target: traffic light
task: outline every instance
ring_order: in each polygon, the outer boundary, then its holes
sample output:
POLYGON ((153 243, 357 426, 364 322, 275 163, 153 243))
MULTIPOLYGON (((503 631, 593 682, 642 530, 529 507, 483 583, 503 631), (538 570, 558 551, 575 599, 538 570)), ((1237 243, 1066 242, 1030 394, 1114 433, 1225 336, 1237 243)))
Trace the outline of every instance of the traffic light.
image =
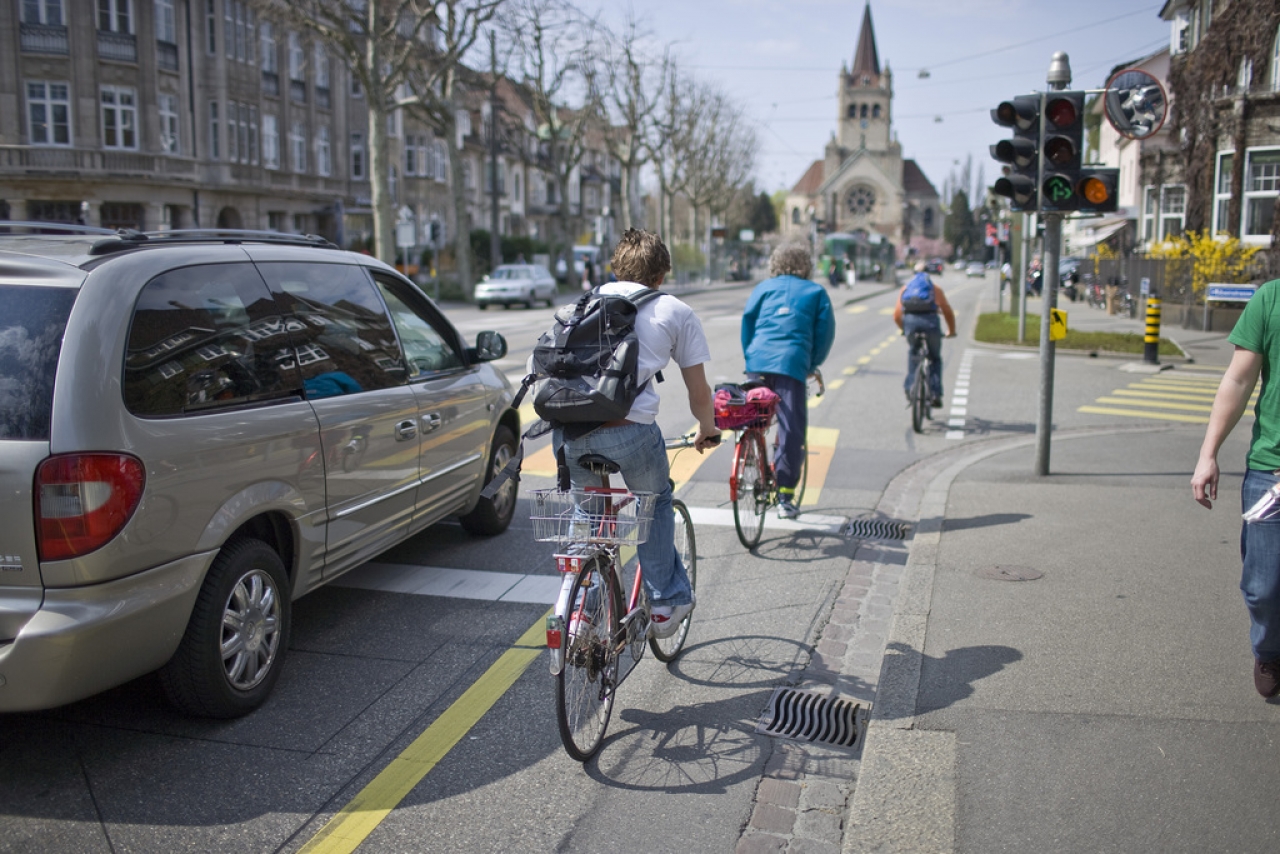
POLYGON ((1093 213, 1113 212, 1117 210, 1118 178, 1119 170, 1115 168, 1083 167, 1076 186, 1079 199, 1078 211, 1093 213))
POLYGON ((1041 212, 1068 212, 1078 210, 1080 206, 1079 184, 1081 180, 1083 145, 1083 111, 1085 95, 1082 91, 1054 91, 1046 94, 1043 119, 1044 125, 1043 168, 1041 178, 1041 212))
POLYGON ((990 146, 991 156, 1004 164, 1002 177, 996 180, 992 190, 997 194, 1011 199, 1011 209, 1015 211, 1037 211, 1037 189, 1040 184, 1040 167, 1039 144, 1041 132, 1040 95, 1024 95, 1002 103, 990 112, 994 123, 1013 130, 1013 137, 990 146))

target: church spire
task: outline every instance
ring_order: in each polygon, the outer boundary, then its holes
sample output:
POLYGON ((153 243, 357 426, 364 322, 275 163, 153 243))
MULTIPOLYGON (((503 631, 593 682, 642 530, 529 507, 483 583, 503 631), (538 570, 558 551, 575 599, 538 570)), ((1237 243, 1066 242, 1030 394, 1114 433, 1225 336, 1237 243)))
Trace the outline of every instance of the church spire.
POLYGON ((865 8, 851 73, 856 79, 865 76, 879 77, 880 67, 872 23, 869 0, 865 8))

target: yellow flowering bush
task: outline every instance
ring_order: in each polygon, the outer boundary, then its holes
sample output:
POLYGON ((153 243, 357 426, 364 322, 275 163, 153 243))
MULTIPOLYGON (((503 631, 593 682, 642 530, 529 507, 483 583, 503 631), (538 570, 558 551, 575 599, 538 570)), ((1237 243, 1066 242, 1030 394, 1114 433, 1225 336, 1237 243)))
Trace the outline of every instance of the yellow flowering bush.
POLYGON ((1200 296, 1208 283, 1244 283, 1248 281, 1250 262, 1263 247, 1243 245, 1239 239, 1224 232, 1214 236, 1206 230, 1200 232, 1190 231, 1168 238, 1152 247, 1148 256, 1165 259, 1170 265, 1169 274, 1176 275, 1185 272, 1185 264, 1191 264, 1191 277, 1193 292, 1200 296))

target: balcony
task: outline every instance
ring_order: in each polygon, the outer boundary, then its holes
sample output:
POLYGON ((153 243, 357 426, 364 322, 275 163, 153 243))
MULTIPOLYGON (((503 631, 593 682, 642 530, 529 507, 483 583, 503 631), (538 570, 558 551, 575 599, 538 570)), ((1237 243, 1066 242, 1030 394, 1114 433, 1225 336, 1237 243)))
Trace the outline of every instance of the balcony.
POLYGON ((136 39, 132 34, 118 33, 110 31, 98 30, 97 37, 99 58, 106 61, 137 63, 137 48, 136 39))
POLYGON ((179 71, 178 49, 176 44, 164 41, 157 41, 156 46, 157 64, 160 69, 173 72, 179 71))
POLYGON ((20 27, 20 43, 22 52, 61 55, 69 55, 67 27, 63 26, 56 26, 22 23, 20 27))
POLYGON ((0 174, 36 177, 43 175, 89 178, 123 177, 161 180, 190 179, 195 176, 196 164, 192 159, 132 151, 125 151, 55 147, 0 146, 0 174))

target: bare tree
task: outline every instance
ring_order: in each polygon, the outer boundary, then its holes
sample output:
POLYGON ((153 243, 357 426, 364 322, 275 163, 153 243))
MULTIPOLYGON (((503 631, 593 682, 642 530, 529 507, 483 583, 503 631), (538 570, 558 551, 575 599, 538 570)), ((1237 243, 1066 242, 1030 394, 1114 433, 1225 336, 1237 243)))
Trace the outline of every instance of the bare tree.
POLYGON ((434 41, 419 43, 415 61, 410 63, 406 74, 407 96, 400 101, 413 116, 432 129, 435 135, 445 141, 448 157, 451 196, 455 215, 455 226, 452 235, 459 282, 465 293, 473 278, 470 239, 471 226, 461 147, 458 137, 458 114, 468 109, 466 94, 479 87, 474 79, 468 88, 462 59, 474 45, 484 27, 492 21, 503 0, 437 0, 434 41))
POLYGON ((653 59, 646 54, 652 47, 647 33, 641 30, 634 13, 631 9, 620 33, 602 32, 606 46, 605 67, 607 72, 605 89, 606 107, 612 120, 605 139, 610 153, 621 165, 622 229, 630 229, 636 218, 634 184, 642 167, 651 159, 655 121, 666 86, 666 74, 675 67, 666 61, 667 53, 653 59))
POLYGON ((550 243, 566 254, 567 278, 574 288, 578 280, 571 249, 582 214, 573 212, 569 190, 571 181, 586 152, 589 131, 602 125, 602 106, 598 83, 599 64, 590 35, 598 30, 595 22, 585 18, 564 0, 509 0, 501 20, 511 48, 512 73, 522 76, 540 141, 540 168, 549 173, 557 186, 559 232, 550 243), (574 110, 565 106, 572 97, 582 105, 574 110))
POLYGON ((369 170, 374 223, 375 255, 388 262, 394 261, 393 221, 395 217, 389 179, 391 167, 387 117, 397 108, 398 95, 420 53, 420 44, 432 42, 442 8, 451 5, 445 0, 296 0, 253 0, 265 16, 272 17, 301 32, 309 33, 329 50, 338 54, 365 94, 368 106, 369 170))
POLYGON ((671 210, 673 197, 682 190, 687 177, 688 162, 683 157, 695 146, 696 116, 693 111, 693 94, 695 87, 691 79, 684 77, 672 52, 668 50, 664 55, 661 66, 661 76, 664 85, 659 95, 657 108, 650 116, 650 130, 645 139, 648 159, 652 165, 658 184, 658 230, 669 241, 673 241, 671 210))

